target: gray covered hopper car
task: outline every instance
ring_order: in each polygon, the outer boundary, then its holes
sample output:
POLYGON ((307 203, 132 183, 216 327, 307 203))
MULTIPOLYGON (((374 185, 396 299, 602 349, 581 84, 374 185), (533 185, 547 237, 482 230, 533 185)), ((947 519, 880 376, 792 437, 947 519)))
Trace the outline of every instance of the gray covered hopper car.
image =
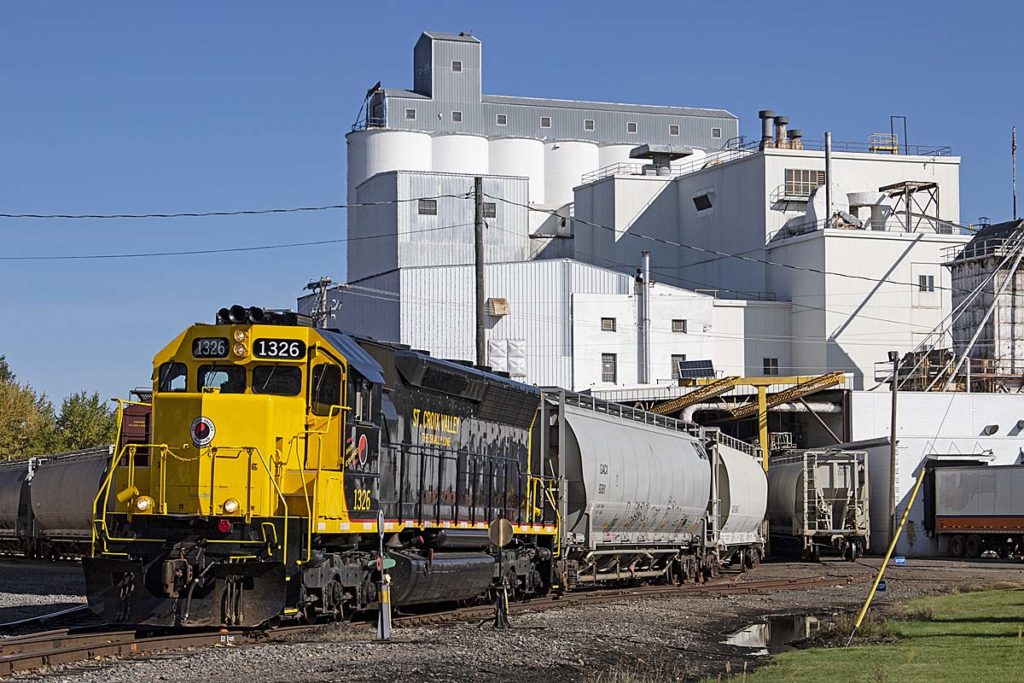
POLYGON ((0 549, 33 557, 63 557, 76 556, 87 552, 91 538, 94 501, 111 458, 111 447, 105 446, 72 453, 29 458, 0 464, 0 549))
POLYGON ((768 515, 773 554, 800 554, 806 559, 816 560, 823 551, 834 551, 853 561, 868 547, 869 536, 867 456, 865 452, 834 450, 788 451, 770 459, 768 474, 768 515))
POLYGON ((24 541, 27 530, 22 519, 28 502, 26 481, 29 471, 29 460, 17 460, 0 464, 0 551, 23 553, 24 541))

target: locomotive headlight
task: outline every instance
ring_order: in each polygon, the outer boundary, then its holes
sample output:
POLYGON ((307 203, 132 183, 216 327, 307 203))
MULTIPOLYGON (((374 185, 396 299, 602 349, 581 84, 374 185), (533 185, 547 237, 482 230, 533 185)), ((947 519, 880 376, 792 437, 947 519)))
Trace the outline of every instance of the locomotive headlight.
POLYGON ((233 351, 236 356, 243 357, 247 355, 247 347, 242 343, 236 343, 233 347, 233 351))
POLYGON ((223 504, 223 512, 226 514, 235 514, 239 509, 239 503, 235 498, 230 498, 225 500, 223 504))
POLYGON ((241 329, 236 329, 233 333, 233 337, 235 341, 240 343, 246 341, 247 335, 245 331, 241 329))
POLYGON ((151 497, 147 496, 139 496, 135 501, 134 506, 136 511, 140 513, 147 513, 152 511, 155 503, 151 497))

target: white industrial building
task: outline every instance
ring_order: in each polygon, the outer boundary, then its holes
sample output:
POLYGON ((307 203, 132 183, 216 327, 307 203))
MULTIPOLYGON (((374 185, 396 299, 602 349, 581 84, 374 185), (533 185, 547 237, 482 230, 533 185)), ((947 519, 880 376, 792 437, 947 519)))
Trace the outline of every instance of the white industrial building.
MULTIPOLYGON (((485 333, 487 364, 527 383, 589 391, 606 399, 649 405, 687 392, 676 381, 677 360, 711 360, 719 376, 812 375, 838 370, 848 373, 842 386, 815 395, 811 402, 780 404, 769 413, 769 430, 807 447, 846 444, 869 451, 873 548, 878 551, 889 538, 889 364, 875 371, 891 350, 919 364, 911 372, 902 366, 895 490, 898 513, 906 503, 917 471, 928 457, 1003 464, 1023 461, 1024 395, 906 391, 933 385, 943 363, 963 352, 978 321, 989 323, 971 356, 1018 361, 1015 304, 985 316, 992 301, 1017 302, 1017 282, 1003 295, 996 275, 967 314, 950 313, 987 276, 1005 266, 1007 229, 966 253, 959 223, 959 159, 946 148, 913 147, 889 134, 874 136, 864 144, 810 141, 783 116, 760 112, 760 136, 748 142, 739 136, 739 119, 723 109, 650 106, 484 95, 480 40, 468 34, 423 33, 414 49, 413 89, 371 88, 348 142, 348 282, 326 292, 329 325, 462 360, 475 360, 474 177, 483 181, 485 333), (642 252, 650 252, 650 286, 637 284, 642 252), (650 326, 644 335, 641 291, 648 292, 650 326)), ((920 556, 946 551, 923 531, 923 501, 917 501, 898 551, 920 556)), ((722 405, 705 403, 687 408, 686 419, 704 410, 713 418, 722 405)), ((299 301, 306 312, 324 303, 312 294, 299 301)), ((758 428, 748 421, 737 432, 758 428)))
POLYGON ((331 292, 338 326, 372 336, 392 339, 448 357, 474 360, 473 177, 484 177, 486 295, 490 303, 486 331, 489 365, 503 369, 514 356, 516 376, 532 383, 582 389, 672 382, 673 359, 711 359, 719 373, 808 375, 846 369, 855 387, 872 387, 873 366, 891 350, 911 352, 950 310, 949 273, 942 266, 946 250, 967 240, 959 234, 959 160, 948 149, 901 146, 891 138, 862 145, 835 143, 831 156, 831 211, 825 206, 825 152, 782 118, 762 111, 762 137, 744 145, 735 116, 724 110, 616 104, 484 95, 480 40, 468 34, 423 33, 414 49, 414 89, 371 88, 358 126, 347 136, 349 212, 348 283, 331 292), (641 335, 634 280, 643 250, 651 252, 652 309, 647 374, 637 367, 641 335))

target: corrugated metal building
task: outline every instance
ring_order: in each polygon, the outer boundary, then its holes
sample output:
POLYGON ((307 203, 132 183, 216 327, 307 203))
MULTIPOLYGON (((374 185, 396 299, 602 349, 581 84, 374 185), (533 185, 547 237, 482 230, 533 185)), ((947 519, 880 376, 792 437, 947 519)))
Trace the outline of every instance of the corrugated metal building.
MULTIPOLYGON (((394 171, 378 174, 361 184, 356 191, 357 200, 368 205, 351 208, 348 235, 348 272, 350 281, 354 283, 398 268, 468 264, 474 260, 474 223, 473 178, 466 175, 430 172, 394 171)), ((483 190, 487 197, 484 207, 486 229, 484 238, 485 256, 488 262, 522 261, 528 259, 530 247, 528 233, 527 178, 488 176, 483 179, 483 190)))

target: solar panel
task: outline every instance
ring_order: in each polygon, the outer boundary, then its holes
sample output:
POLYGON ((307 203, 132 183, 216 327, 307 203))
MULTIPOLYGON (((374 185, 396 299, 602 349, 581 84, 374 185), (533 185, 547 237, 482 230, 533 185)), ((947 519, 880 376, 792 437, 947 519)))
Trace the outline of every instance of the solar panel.
POLYGON ((712 360, 688 360, 678 362, 678 374, 680 379, 715 378, 715 373, 712 360))

